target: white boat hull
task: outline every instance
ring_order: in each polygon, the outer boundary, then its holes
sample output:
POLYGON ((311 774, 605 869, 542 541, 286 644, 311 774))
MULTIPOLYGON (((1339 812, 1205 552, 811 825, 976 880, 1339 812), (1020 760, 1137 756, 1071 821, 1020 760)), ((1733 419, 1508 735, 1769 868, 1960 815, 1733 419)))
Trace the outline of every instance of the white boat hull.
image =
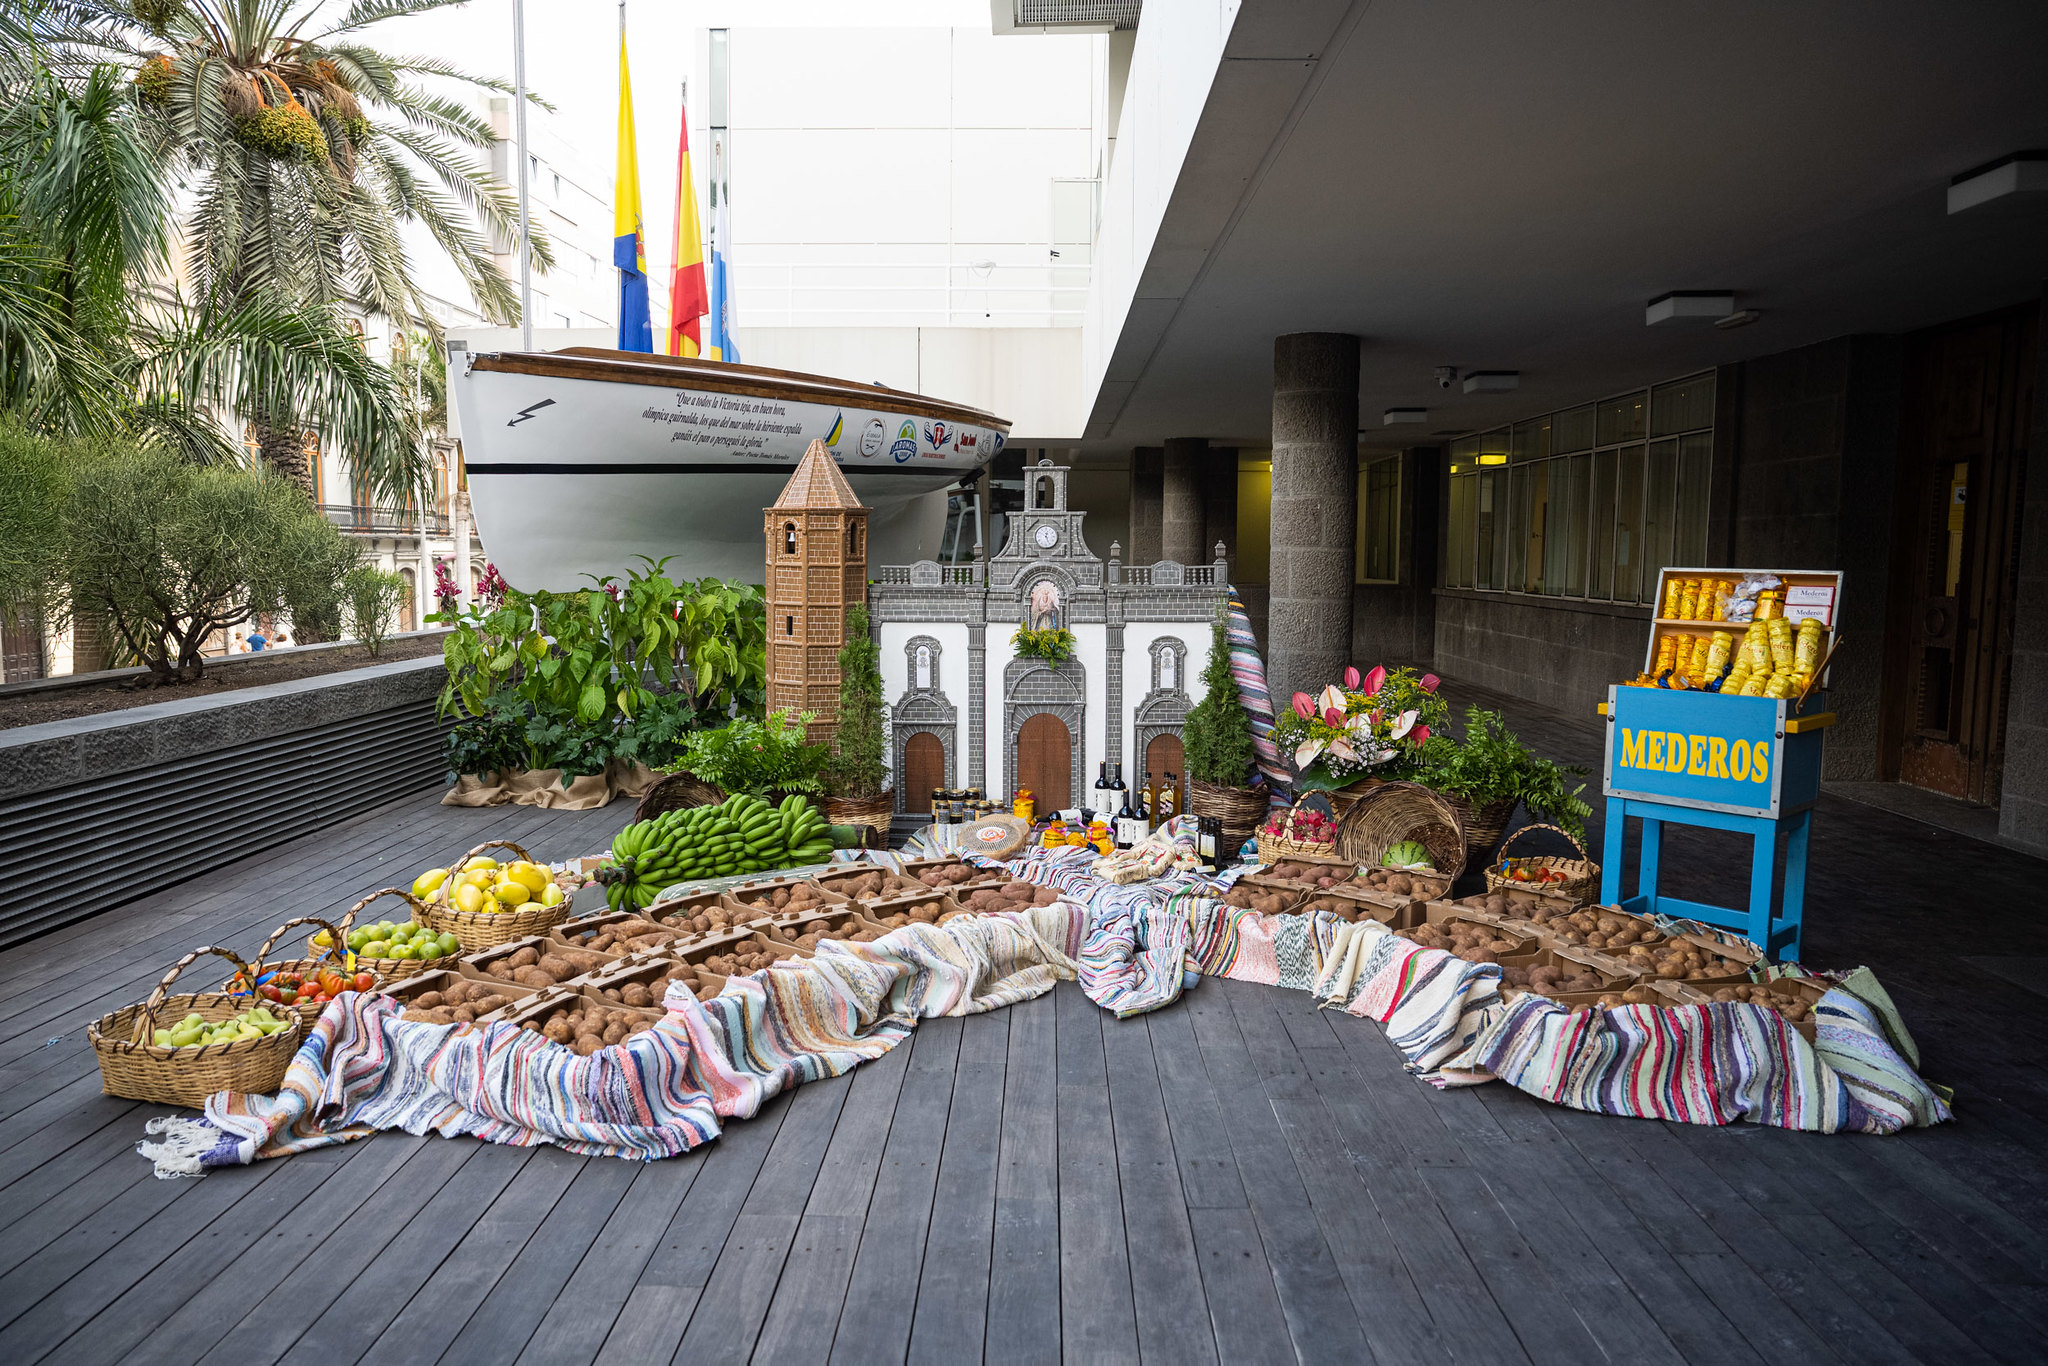
POLYGON ((451 375, 474 514, 485 552, 510 584, 523 590, 568 590, 666 558, 670 578, 726 577, 759 583, 764 565, 761 512, 776 498, 812 439, 825 440, 856 493, 870 508, 870 563, 908 563, 935 556, 946 519, 946 492, 1001 452, 1008 428, 987 414, 895 391, 768 371, 569 352, 526 356, 476 355, 451 375))

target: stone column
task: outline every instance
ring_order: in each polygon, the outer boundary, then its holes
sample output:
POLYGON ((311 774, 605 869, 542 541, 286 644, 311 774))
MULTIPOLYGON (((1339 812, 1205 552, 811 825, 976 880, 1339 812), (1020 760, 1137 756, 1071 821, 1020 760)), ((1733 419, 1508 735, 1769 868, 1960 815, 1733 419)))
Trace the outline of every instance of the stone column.
POLYGON ((465 491, 458 490, 453 497, 454 508, 452 527, 455 562, 453 566, 456 586, 459 594, 458 610, 466 609, 471 603, 474 588, 471 560, 471 512, 470 495, 465 491))
POLYGON ((1237 451, 1233 448, 1210 448, 1206 451, 1201 479, 1203 502, 1203 533, 1204 559, 1213 554, 1216 543, 1222 542, 1229 558, 1235 561, 1237 546, 1237 451))
POLYGON ((1161 521, 1163 482, 1163 449, 1159 447, 1137 447, 1132 453, 1130 507, 1130 550, 1129 563, 1133 566, 1148 566, 1161 558, 1161 521))
POLYGON ((985 743, 986 715, 985 686, 986 662, 986 625, 980 622, 969 624, 967 704, 968 731, 966 772, 968 776, 965 786, 986 787, 985 743))
POLYGON ((1304 332, 1275 338, 1272 430, 1271 563, 1267 658, 1269 682, 1278 707, 1295 691, 1315 692, 1339 676, 1350 655, 1356 507, 1355 494, 1360 341, 1355 335, 1304 332))
POLYGON ((1178 438, 1168 440, 1164 448, 1161 514, 1161 558, 1188 565, 1206 562, 1208 557, 1204 543, 1204 507, 1202 480, 1207 464, 1207 441, 1202 438, 1178 438))

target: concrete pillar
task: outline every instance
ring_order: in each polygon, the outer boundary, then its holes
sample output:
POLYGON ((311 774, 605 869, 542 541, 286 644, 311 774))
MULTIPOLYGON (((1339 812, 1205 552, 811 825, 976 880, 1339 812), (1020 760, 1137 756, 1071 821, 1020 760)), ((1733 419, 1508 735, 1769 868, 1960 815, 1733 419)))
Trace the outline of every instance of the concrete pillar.
POLYGON ((1205 530, 1202 479, 1206 467, 1207 443, 1204 438, 1178 438, 1168 440, 1164 448, 1161 513, 1161 558, 1187 565, 1207 563, 1210 543, 1205 543, 1205 530))
POLYGON ((1129 563, 1134 566, 1148 566, 1161 558, 1161 520, 1163 485, 1163 449, 1159 447, 1138 447, 1133 450, 1131 471, 1130 530, 1131 541, 1129 563))
MULTIPOLYGON (((2048 402, 2040 382, 2048 378, 2048 345, 2038 346, 2033 425, 2024 474, 2018 556, 2018 591, 2013 600, 2013 635, 1999 820, 2002 839, 2038 855, 2048 855, 2048 402)), ((2041 319, 2048 322, 2048 290, 2044 290, 2041 319)))
POLYGON ((1315 692, 1339 676, 1350 655, 1356 508, 1355 492, 1360 341, 1355 335, 1304 332, 1275 338, 1274 358, 1269 633, 1266 655, 1270 685, 1278 706, 1296 691, 1315 692))
POLYGON ((1203 543, 1211 555, 1218 541, 1223 543, 1229 558, 1235 561, 1237 545, 1237 451, 1233 448, 1209 447, 1205 454, 1201 484, 1203 500, 1203 543))

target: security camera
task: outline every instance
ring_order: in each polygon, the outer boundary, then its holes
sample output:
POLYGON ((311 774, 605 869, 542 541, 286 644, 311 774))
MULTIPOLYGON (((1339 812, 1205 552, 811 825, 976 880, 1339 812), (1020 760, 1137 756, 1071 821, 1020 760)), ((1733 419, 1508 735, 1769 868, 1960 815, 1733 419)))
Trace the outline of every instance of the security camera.
POLYGON ((1458 375, 1457 367, 1447 366, 1439 366, 1434 368, 1434 377, 1439 388, 1448 390, 1456 383, 1458 375))

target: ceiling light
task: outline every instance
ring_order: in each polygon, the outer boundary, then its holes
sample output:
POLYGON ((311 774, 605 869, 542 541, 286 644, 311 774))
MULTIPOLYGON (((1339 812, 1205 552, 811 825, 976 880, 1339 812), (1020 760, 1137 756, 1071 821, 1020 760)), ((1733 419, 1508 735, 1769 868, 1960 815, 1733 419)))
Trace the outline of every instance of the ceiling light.
POLYGON ((1483 466, 1495 466, 1507 464, 1508 457, 1506 453, 1497 452, 1495 453, 1483 453, 1477 456, 1477 463, 1483 466))
POLYGON ((1759 320, 1762 315, 1757 309, 1742 309, 1715 320, 1714 325, 1717 329, 1729 330, 1751 324, 1759 320))
POLYGON ((1418 407, 1405 407, 1384 409, 1381 425, 1386 426, 1402 424, 1419 424, 1427 421, 1428 409, 1418 407))
POLYGON ((1463 383, 1463 392, 1468 394, 1506 392, 1517 390, 1519 381, 1519 371, 1476 371, 1468 374, 1463 383))
POLYGON ((1952 215, 2014 194, 2048 191, 2048 151, 2034 150, 2016 153, 1953 178, 1947 190, 1947 212, 1952 215))
POLYGON ((1725 318, 1736 310, 1732 291, 1674 291, 1652 300, 1646 307, 1645 323, 1651 326, 1699 319, 1714 320, 1725 318))

